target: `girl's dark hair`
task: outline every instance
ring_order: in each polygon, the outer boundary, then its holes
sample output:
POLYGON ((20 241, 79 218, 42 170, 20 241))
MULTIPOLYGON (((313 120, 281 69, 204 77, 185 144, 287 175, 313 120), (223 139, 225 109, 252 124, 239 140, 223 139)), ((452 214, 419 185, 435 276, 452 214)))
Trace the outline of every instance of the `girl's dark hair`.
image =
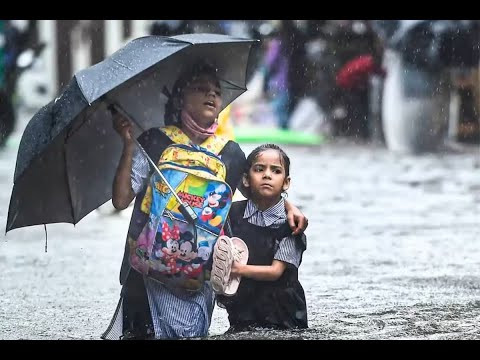
POLYGON ((208 76, 215 80, 217 86, 220 87, 220 82, 217 76, 217 68, 211 64, 201 60, 194 64, 191 68, 181 74, 177 79, 174 84, 165 107, 165 115, 164 117, 165 125, 179 125, 181 121, 180 116, 182 108, 181 102, 184 88, 195 79, 202 75, 208 76))
MULTIPOLYGON (((248 173, 254 162, 259 156, 263 152, 269 150, 276 150, 280 153, 281 164, 285 170, 285 176, 288 177, 290 173, 290 160, 288 156, 284 151, 284 150, 277 145, 269 143, 258 146, 254 149, 248 156, 246 160, 246 166, 244 170, 244 175, 248 177, 248 173)), ((250 187, 245 187, 241 181, 239 188, 242 194, 247 198, 251 198, 251 192, 250 187)))

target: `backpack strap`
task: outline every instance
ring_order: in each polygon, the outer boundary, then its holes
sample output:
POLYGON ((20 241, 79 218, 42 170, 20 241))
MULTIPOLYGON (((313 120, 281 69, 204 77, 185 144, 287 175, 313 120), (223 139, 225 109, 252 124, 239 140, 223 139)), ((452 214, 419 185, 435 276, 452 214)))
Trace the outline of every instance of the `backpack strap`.
POLYGON ((146 152, 150 156, 152 160, 157 161, 160 157, 163 152, 167 147, 173 143, 171 139, 164 134, 160 129, 156 128, 152 128, 141 134, 137 139, 146 152))
POLYGON ((240 200, 242 201, 238 201, 232 202, 232 203, 227 220, 226 219, 225 228, 226 234, 231 237, 233 236, 232 225, 236 226, 240 223, 243 218, 243 214, 245 210, 247 203, 248 200, 240 200))
POLYGON ((240 189, 239 185, 246 167, 246 158, 244 153, 240 147, 239 144, 231 140, 227 142, 227 143, 220 153, 219 155, 222 161, 225 165, 227 170, 226 182, 229 184, 232 189, 240 189))
POLYGON ((233 223, 233 226, 239 225, 242 220, 248 200, 240 200, 242 201, 238 201, 232 202, 232 204, 229 213, 228 220, 229 218, 230 223, 233 223))
MULTIPOLYGON (((180 144, 191 144, 191 140, 181 129, 174 125, 170 125, 160 129, 163 132, 175 143, 180 144)), ((217 155, 220 153, 229 140, 221 136, 213 135, 207 138, 200 146, 217 155)))

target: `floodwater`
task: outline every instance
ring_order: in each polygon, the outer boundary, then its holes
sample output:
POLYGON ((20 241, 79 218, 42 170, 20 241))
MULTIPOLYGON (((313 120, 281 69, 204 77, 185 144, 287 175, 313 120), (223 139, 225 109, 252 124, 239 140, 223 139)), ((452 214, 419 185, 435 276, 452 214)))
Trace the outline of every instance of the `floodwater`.
MULTIPOLYGON (((418 156, 392 154, 381 147, 341 141, 315 147, 284 147, 292 162, 292 182, 289 198, 309 217, 308 244, 300 270, 300 279, 306 291, 310 329, 301 331, 259 331, 236 334, 233 338, 252 339, 480 339, 480 190, 480 153, 477 146, 462 151, 418 156)), ((118 215, 111 215, 111 205, 107 204, 74 226, 70 224, 47 225, 48 253, 44 251, 46 234, 42 226, 19 229, 0 235, 0 339, 98 339, 108 325, 115 308, 120 290, 118 275, 131 208, 118 215)), ((0 223, 5 226, 17 149, 12 145, 0 152, 0 223)), ((229 328, 225 310, 216 307, 209 339, 225 339, 233 336, 221 335, 229 328)), ((253 146, 244 146, 247 153, 253 146)))

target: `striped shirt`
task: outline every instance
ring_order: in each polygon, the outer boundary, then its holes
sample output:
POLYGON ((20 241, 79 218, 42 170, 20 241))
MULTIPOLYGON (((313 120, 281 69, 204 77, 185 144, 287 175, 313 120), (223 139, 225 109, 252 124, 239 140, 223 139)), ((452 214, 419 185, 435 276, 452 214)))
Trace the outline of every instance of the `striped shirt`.
POLYGON ((145 156, 138 147, 135 147, 132 160, 131 183, 132 189, 136 195, 145 187, 148 180, 151 174, 151 170, 149 162, 145 156))
POLYGON ((209 282, 205 282, 201 290, 193 294, 187 294, 181 297, 172 293, 162 284, 154 280, 144 277, 144 280, 148 298, 153 325, 156 339, 167 339, 187 337, 203 337, 207 335, 210 324, 214 306, 214 293, 209 282))
MULTIPOLYGON (((287 221, 284 198, 282 198, 278 203, 263 211, 259 210, 253 201, 248 200, 243 217, 245 219, 250 223, 257 226, 277 228, 287 221)), ((284 238, 279 242, 277 241, 274 259, 289 263, 298 268, 300 264, 302 254, 302 250, 294 236, 289 236, 284 238)))

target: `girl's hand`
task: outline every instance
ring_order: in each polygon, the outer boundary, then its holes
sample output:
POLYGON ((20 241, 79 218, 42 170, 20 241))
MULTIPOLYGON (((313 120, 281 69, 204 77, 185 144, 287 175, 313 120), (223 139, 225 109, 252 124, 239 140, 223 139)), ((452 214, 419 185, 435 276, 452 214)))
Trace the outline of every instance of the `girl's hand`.
POLYGON ((271 265, 244 265, 238 262, 234 261, 231 271, 231 276, 239 276, 256 280, 263 281, 275 281, 279 279, 286 269, 287 263, 279 260, 274 259, 271 265))
POLYGON ((231 275, 235 275, 242 276, 242 271, 243 264, 240 263, 236 261, 233 261, 232 267, 231 270, 231 275))

